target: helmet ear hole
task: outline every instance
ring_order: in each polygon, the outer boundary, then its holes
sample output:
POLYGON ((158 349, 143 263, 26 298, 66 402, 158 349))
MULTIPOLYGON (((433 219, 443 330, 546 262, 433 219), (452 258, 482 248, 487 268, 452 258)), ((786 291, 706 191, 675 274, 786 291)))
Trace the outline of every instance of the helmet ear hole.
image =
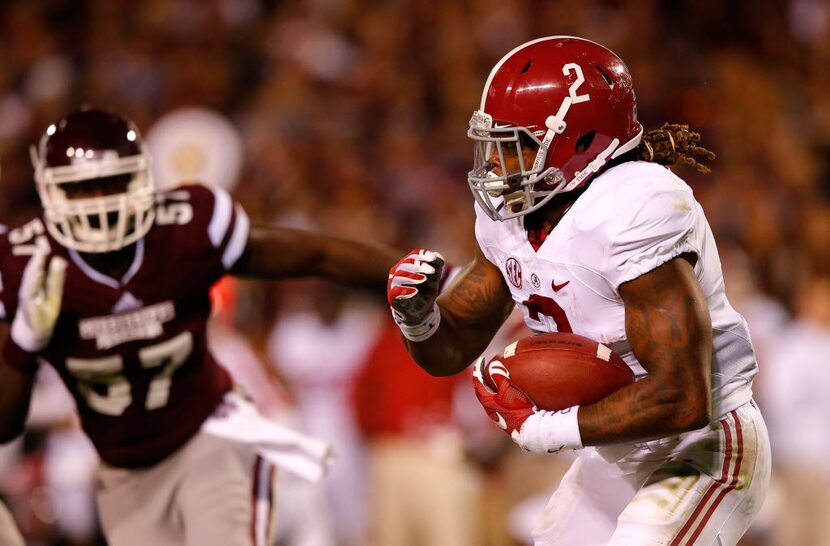
POLYGON ((539 146, 537 142, 532 139, 527 133, 521 132, 519 135, 519 141, 522 148, 529 150, 533 150, 533 151, 537 150, 539 146))
POLYGON ((584 153, 591 145, 595 136, 596 132, 592 130, 580 136, 575 145, 575 153, 584 153))
POLYGON ((599 66, 597 64, 596 68, 608 86, 609 88, 613 89, 614 85, 614 83, 610 76, 599 66))
POLYGON ((524 74, 528 72, 530 69, 533 63, 533 59, 530 59, 522 69, 521 68, 520 74, 524 74))

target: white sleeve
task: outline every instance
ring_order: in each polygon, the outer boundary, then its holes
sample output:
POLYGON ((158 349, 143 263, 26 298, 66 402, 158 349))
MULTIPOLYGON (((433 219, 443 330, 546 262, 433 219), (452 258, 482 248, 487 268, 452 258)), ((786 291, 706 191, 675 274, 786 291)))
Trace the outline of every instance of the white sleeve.
POLYGON ((222 266, 228 272, 241 256, 246 247, 250 229, 250 223, 248 217, 240 204, 235 202, 225 190, 215 186, 207 187, 213 193, 213 208, 210 220, 207 227, 208 237, 213 248, 221 254, 222 266))
POLYGON ((694 253, 700 256, 703 241, 704 227, 702 211, 689 190, 679 189, 668 189, 649 195, 630 209, 621 208, 615 220, 607 225, 605 231, 607 254, 604 275, 615 288, 648 272, 684 253, 694 253))

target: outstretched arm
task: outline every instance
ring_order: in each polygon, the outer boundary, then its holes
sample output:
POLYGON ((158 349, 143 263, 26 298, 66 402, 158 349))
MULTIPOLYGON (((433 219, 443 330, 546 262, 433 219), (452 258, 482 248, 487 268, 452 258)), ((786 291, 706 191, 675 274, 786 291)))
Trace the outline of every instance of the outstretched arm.
POLYGON ((334 237, 310 231, 258 226, 252 226, 245 251, 230 272, 239 276, 269 279, 280 279, 310 276, 317 276, 346 285, 381 290, 385 288, 389 268, 396 262, 400 255, 400 251, 378 244, 366 243, 334 237))
POLYGON ((648 372, 648 376, 594 404, 580 408, 578 416, 583 445, 597 445, 659 436, 693 430, 709 423, 711 419, 711 382, 712 326, 705 299, 690 263, 685 255, 674 259, 646 274, 619 287, 625 305, 626 332, 634 354, 648 372))
POLYGON ((482 353, 513 308, 514 303, 499 270, 484 257, 477 246, 476 257, 458 275, 451 284, 437 299, 437 307, 440 314, 440 326, 428 339, 419 342, 403 339, 414 360, 430 374, 438 376, 452 375, 463 370, 482 353))

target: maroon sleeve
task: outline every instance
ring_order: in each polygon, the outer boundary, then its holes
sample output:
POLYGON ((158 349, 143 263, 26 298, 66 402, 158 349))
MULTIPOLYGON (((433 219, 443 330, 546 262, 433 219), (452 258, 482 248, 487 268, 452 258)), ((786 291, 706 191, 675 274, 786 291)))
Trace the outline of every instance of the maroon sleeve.
POLYGON ((12 249, 8 239, 8 234, 4 227, 2 234, 0 234, 0 320, 6 321, 11 320, 14 315, 17 305, 18 294, 21 272, 15 263, 12 253, 12 249))
POLYGON ((212 284, 230 270, 243 253, 247 244, 250 226, 248 218, 241 206, 232 199, 229 194, 220 188, 206 186, 198 184, 187 184, 164 194, 158 207, 156 223, 161 226, 176 224, 185 229, 178 229, 172 236, 179 240, 175 243, 188 250, 189 257, 201 271, 205 275, 209 278, 212 284))

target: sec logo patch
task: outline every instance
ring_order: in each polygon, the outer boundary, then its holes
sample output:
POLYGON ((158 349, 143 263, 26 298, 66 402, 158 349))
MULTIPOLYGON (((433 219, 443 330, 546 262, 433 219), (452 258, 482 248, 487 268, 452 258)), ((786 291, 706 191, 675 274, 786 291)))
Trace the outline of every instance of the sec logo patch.
POLYGON ((522 269, 520 263, 516 259, 511 257, 505 262, 505 269, 506 275, 510 283, 516 287, 521 289, 522 281, 522 269))

